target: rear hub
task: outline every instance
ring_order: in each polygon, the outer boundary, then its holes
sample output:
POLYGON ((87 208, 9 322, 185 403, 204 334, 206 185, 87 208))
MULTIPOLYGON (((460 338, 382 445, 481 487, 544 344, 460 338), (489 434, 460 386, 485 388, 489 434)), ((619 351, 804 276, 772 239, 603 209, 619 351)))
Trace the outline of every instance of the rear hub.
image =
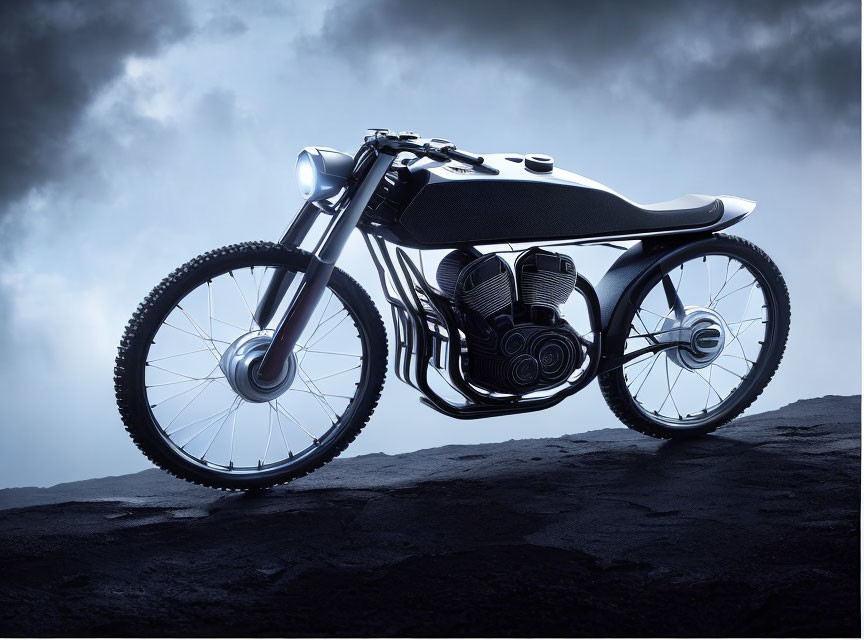
POLYGON ((678 365, 690 369, 699 369, 709 366, 720 354, 725 346, 727 331, 725 323, 720 315, 712 309, 695 306, 686 306, 683 318, 667 317, 657 338, 662 342, 669 342, 673 341, 681 343, 678 347, 667 349, 668 358, 678 365))

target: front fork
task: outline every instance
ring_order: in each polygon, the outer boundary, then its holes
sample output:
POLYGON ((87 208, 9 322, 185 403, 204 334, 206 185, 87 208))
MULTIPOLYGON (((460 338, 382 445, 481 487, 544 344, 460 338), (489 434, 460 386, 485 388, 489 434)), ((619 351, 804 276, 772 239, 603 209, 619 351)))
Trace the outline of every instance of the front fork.
MULTIPOLYGON (((335 219, 328 228, 330 234, 319 244, 319 248, 311 258, 302 280, 276 330, 272 340, 256 372, 254 382, 264 388, 271 388, 281 383, 280 377, 286 361, 292 354, 297 341, 310 320, 328 284, 337 260, 379 184, 392 163, 394 156, 380 152, 347 207, 335 214, 335 219)), ((260 328, 267 325, 295 277, 294 273, 283 269, 275 272, 256 310, 255 317, 260 328)), ((281 241, 285 244, 299 246, 311 228, 320 211, 313 203, 305 203, 281 241)))

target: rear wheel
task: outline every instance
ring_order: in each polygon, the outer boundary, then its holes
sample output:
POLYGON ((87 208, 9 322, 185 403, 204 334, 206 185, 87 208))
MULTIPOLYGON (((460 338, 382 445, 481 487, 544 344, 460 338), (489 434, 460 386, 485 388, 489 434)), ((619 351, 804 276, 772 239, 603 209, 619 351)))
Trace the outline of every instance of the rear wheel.
POLYGON ((719 234, 691 246, 632 294, 630 309, 610 325, 607 347, 608 357, 622 357, 672 339, 679 345, 691 340, 689 346, 675 346, 644 354, 599 377, 600 388, 610 408, 628 427, 657 438, 684 438, 708 433, 740 414, 758 397, 777 369, 784 351, 790 325, 790 307, 787 286, 778 268, 762 250, 741 238, 719 234))
POLYGON ((266 487, 300 477, 331 460, 348 446, 367 422, 380 396, 386 369, 386 334, 381 318, 367 294, 345 273, 336 268, 308 327, 302 335, 291 359, 291 378, 277 397, 263 399, 246 395, 231 374, 230 365, 233 354, 268 341, 309 264, 309 253, 275 244, 259 242, 234 245, 204 254, 177 269, 148 295, 128 324, 116 359, 115 388, 120 414, 135 443, 155 464, 191 482, 224 489, 249 489, 266 487), (269 325, 258 327, 253 316, 261 295, 276 269, 298 273, 269 325))

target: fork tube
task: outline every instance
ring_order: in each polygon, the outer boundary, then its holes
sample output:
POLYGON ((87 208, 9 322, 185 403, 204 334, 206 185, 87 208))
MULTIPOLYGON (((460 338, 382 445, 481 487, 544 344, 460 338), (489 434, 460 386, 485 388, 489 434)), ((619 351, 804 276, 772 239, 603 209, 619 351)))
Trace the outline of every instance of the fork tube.
POLYGON ((317 255, 311 257, 302 281, 277 329, 257 371, 256 382, 264 386, 278 384, 284 363, 292 353, 296 343, 309 321, 325 290, 338 258, 371 198, 394 159, 392 155, 380 153, 352 199, 334 222, 330 233, 317 255))
MULTIPOLYGON (((281 267, 273 269, 273 274, 262 296, 255 313, 255 320, 259 327, 264 328, 271 320, 275 312, 293 281, 296 273, 281 267)), ((311 202, 307 202, 301 208, 281 239, 280 244, 295 247, 299 247, 311 229, 321 210, 311 202)))

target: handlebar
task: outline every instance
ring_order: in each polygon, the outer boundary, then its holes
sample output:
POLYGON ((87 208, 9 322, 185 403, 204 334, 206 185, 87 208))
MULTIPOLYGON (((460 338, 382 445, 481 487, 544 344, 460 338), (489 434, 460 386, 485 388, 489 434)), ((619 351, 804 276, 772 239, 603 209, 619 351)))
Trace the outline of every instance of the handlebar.
POLYGON ((420 157, 426 157, 440 162, 457 161, 470 165, 483 172, 494 174, 498 174, 499 170, 486 164, 483 156, 460 150, 450 141, 437 138, 420 138, 417 134, 405 132, 397 133, 384 129, 373 129, 371 135, 366 136, 364 147, 371 148, 377 151, 396 155, 403 151, 412 153, 420 157))
POLYGON ((455 145, 449 141, 435 138, 425 139, 410 133, 395 133, 388 130, 376 129, 366 139, 366 143, 380 151, 390 152, 394 154, 404 151, 410 152, 422 157, 426 157, 444 162, 454 160, 478 167, 485 165, 483 157, 469 152, 457 149, 455 145))

